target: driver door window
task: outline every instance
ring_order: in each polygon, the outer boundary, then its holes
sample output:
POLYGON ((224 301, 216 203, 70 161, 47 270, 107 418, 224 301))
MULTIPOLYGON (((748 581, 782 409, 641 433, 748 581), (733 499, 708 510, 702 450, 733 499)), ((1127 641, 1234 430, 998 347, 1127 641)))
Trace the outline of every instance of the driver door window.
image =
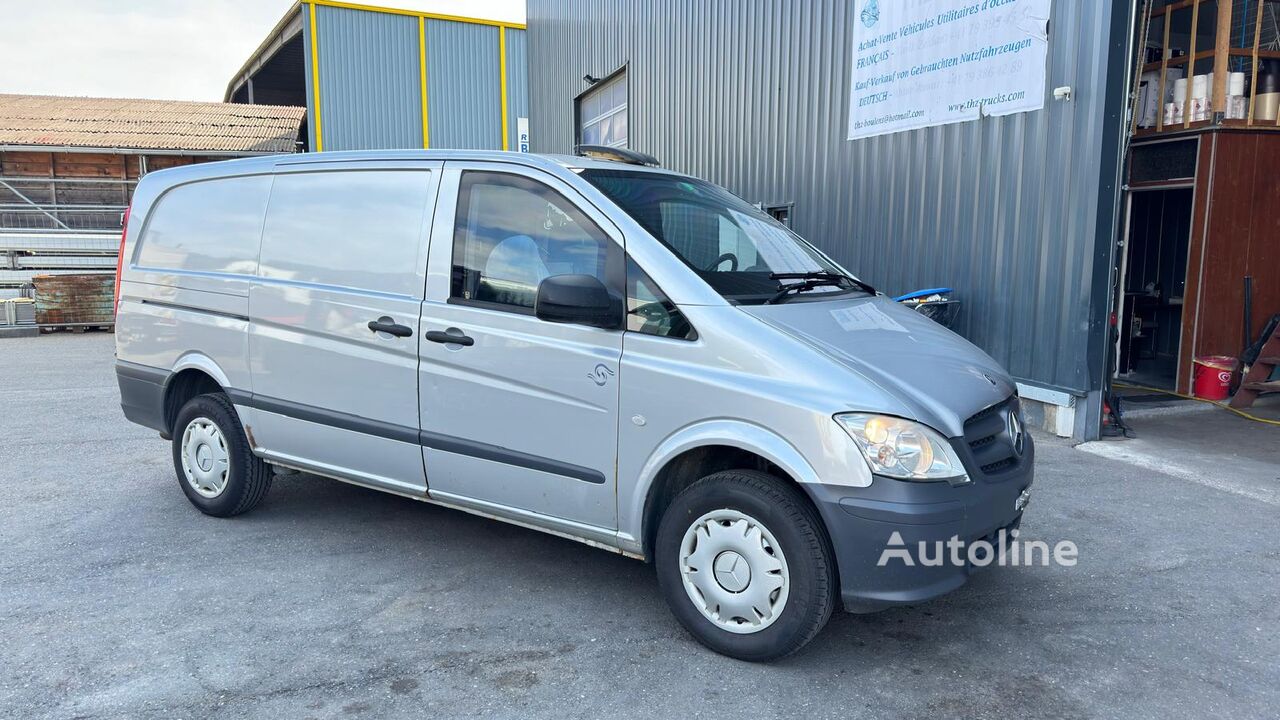
POLYGON ((616 251, 610 238, 565 197, 543 184, 524 176, 496 172, 466 171, 461 179, 455 225, 450 300, 531 315, 540 281, 550 276, 565 274, 593 275, 609 286, 607 274, 609 255, 616 251))

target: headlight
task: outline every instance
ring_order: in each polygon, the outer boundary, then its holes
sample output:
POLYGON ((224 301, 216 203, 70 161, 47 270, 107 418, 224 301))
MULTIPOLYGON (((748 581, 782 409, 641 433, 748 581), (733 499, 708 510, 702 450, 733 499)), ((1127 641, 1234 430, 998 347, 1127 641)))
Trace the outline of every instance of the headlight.
POLYGON ((955 484, 968 482, 967 473, 951 445, 940 434, 923 424, 895 417, 861 413, 848 413, 835 416, 835 420, 841 424, 860 449, 873 473, 899 479, 921 481, 947 480, 955 484))

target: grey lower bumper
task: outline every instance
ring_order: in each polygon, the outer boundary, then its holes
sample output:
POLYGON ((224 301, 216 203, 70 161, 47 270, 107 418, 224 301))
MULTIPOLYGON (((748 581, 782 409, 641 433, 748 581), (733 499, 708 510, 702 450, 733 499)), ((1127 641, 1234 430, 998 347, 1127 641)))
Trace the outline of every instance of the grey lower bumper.
POLYGON ((168 431, 165 421, 164 404, 165 388, 170 373, 156 368, 118 360, 116 364, 116 374, 121 396, 121 407, 127 419, 140 425, 162 432, 168 431))
POLYGON ((1018 497, 1033 484, 1033 446, 1029 443, 1017 469, 996 477, 979 478, 964 486, 952 486, 946 483, 919 483, 876 477, 869 488, 851 488, 831 485, 807 486, 828 528, 837 560, 843 605, 848 612, 871 612, 895 605, 917 603, 931 599, 960 587, 979 566, 952 563, 949 549, 946 560, 939 565, 922 565, 918 543, 928 543, 932 549, 954 537, 967 544, 984 539, 996 547, 1000 529, 1016 530, 1023 516, 1018 497), (915 564, 904 563, 900 553, 879 564, 885 549, 907 549, 915 564), (890 544, 896 531, 903 545, 890 544))

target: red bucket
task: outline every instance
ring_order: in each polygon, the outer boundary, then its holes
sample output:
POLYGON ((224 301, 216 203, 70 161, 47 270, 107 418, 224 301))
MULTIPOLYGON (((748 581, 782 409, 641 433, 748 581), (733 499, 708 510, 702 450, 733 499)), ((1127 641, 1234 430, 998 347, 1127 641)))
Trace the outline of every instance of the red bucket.
POLYGON ((1194 357, 1193 392, 1196 397, 1209 400, 1218 401, 1227 399, 1230 394, 1230 387, 1232 376, 1236 363, 1236 358, 1216 355, 1194 357))

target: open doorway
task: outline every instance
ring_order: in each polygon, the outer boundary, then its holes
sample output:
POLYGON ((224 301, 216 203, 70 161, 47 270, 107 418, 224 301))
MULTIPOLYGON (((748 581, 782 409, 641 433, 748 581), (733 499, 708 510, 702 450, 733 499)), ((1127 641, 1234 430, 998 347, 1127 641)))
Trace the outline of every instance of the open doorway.
POLYGON ((1176 386, 1179 354, 1184 318, 1184 303, 1193 195, 1193 189, 1189 187, 1132 192, 1130 199, 1130 213, 1125 250, 1117 375, 1137 385, 1171 389, 1176 386))

